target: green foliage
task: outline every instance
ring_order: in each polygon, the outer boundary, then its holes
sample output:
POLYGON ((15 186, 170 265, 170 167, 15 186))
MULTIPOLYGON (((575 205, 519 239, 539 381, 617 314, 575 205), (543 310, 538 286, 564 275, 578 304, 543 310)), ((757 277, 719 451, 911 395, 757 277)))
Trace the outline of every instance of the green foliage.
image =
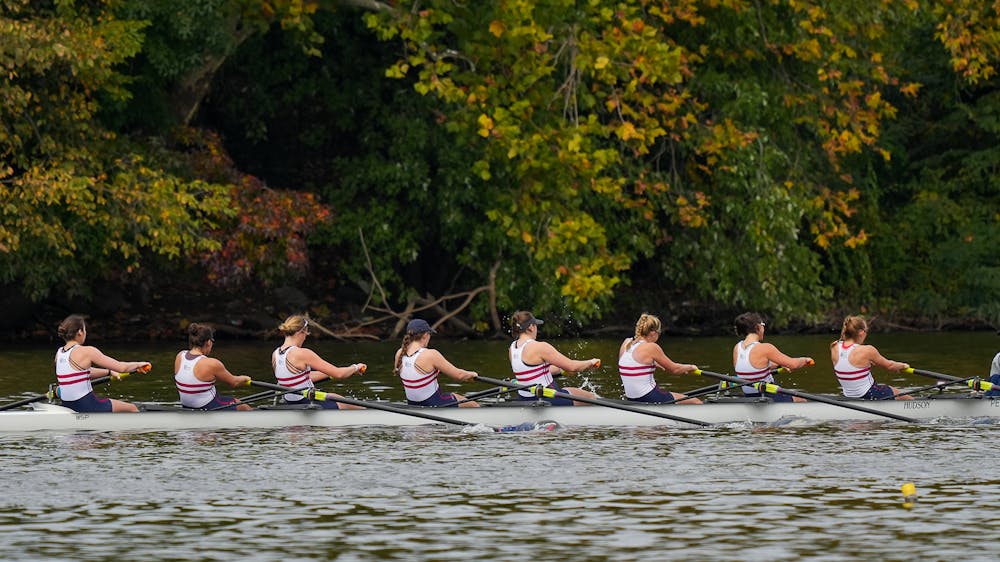
POLYGON ((107 129, 96 114, 112 100, 127 102, 130 79, 118 70, 140 51, 146 22, 116 19, 112 4, 61 2, 50 8, 27 2, 7 1, 0 22, 0 150, 0 283, 17 286, 27 295, 38 300, 53 292, 67 296, 86 295, 97 279, 120 279, 139 275, 146 267, 200 260, 210 266, 218 262, 216 251, 225 259, 231 243, 242 243, 248 250, 243 270, 210 279, 221 282, 243 277, 250 268, 259 280, 285 279, 306 269, 305 232, 299 213, 311 213, 322 219, 326 211, 308 196, 299 198, 273 193, 235 173, 204 180, 209 171, 198 167, 206 160, 225 157, 218 146, 173 145, 176 139, 138 139, 107 129), (250 221, 254 227, 236 229, 235 220, 250 221))

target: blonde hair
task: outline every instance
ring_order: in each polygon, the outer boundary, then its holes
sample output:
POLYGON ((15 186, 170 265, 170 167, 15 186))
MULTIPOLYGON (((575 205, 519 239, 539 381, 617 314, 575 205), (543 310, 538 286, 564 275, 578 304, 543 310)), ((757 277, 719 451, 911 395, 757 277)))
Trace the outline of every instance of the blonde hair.
POLYGON ((299 314, 288 316, 285 320, 277 329, 285 336, 289 336, 303 330, 309 326, 309 319, 307 315, 299 314))
POLYGON ((397 355, 394 367, 394 373, 399 374, 401 367, 402 358, 406 352, 406 350, 410 343, 415 340, 420 338, 426 332, 418 333, 411 333, 407 332, 403 337, 400 351, 397 355))
POLYGON ((644 312, 639 318, 636 324, 634 339, 643 338, 653 331, 661 332, 661 323, 658 317, 644 312))
POLYGON ((860 316, 847 316, 844 320, 839 340, 833 342, 830 347, 834 347, 840 341, 844 341, 848 339, 856 340, 857 337, 861 331, 867 331, 867 322, 860 316))

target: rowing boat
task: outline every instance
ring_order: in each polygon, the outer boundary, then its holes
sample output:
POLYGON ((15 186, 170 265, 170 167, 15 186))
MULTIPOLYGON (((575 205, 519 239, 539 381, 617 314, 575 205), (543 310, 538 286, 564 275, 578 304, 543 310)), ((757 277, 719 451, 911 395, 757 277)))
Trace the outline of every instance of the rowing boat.
MULTIPOLYGON (((464 423, 503 426, 554 421, 564 426, 650 426, 695 427, 689 424, 640 413, 644 411, 674 415, 715 424, 739 423, 772 424, 798 419, 820 422, 855 420, 876 420, 899 423, 877 414, 820 402, 773 402, 767 399, 719 398, 700 405, 652 405, 623 402, 641 411, 626 411, 598 406, 551 406, 544 402, 526 402, 510 401, 484 404, 482 408, 419 408, 388 402, 379 403, 414 412, 413 416, 395 412, 371 409, 361 410, 331 410, 272 407, 246 412, 224 411, 204 412, 152 405, 138 414, 112 413, 77 413, 64 407, 49 403, 33 404, 32 409, 0 412, 0 433, 43 431, 152 431, 295 427, 413 426, 437 423, 414 415, 430 413, 464 423)), ((870 410, 921 420, 1000 418, 1000 402, 999 398, 951 394, 943 394, 909 401, 859 401, 839 400, 845 404, 862 405, 870 410)))

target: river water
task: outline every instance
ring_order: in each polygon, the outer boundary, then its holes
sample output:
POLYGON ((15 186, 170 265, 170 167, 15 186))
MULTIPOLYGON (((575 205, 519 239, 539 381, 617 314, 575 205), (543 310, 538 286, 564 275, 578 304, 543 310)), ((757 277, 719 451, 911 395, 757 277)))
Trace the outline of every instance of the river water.
MULTIPOLYGON (((0 551, 4 560, 526 560, 995 560, 1000 554, 1000 478, 992 442, 995 421, 956 420, 912 426, 896 421, 698 428, 566 428, 552 432, 501 434, 473 432, 450 426, 246 430, 0 435, 0 551), (918 501, 904 506, 900 488, 906 481, 916 485, 918 501)), ((957 334, 873 334, 869 339, 887 356, 921 368, 964 376, 985 375, 1000 338, 988 333, 957 334)), ((310 343, 336 365, 367 361, 368 375, 324 388, 362 399, 398 399, 402 394, 389 372, 394 343, 310 343)), ((105 395, 141 401, 175 401, 170 369, 178 345, 131 346, 90 341, 118 359, 153 361, 152 374, 98 388, 105 395)), ((53 346, 0 350, 0 404, 42 390, 50 380, 53 346)), ((836 389, 827 358, 829 337, 768 338, 789 354, 815 356, 818 366, 778 381, 783 385, 817 393, 836 389)), ((668 338, 662 342, 672 359, 728 372, 733 338, 668 338)), ((431 342, 456 363, 489 376, 506 376, 505 342, 431 342)), ((234 372, 266 380, 273 343, 218 341, 216 354, 234 372)), ((596 357, 613 366, 619 340, 554 341, 568 356, 596 357)), ((602 396, 619 397, 620 384, 607 366, 599 373, 566 381, 597 389, 602 396)), ((658 376, 678 392, 710 384, 710 379, 658 376)), ((933 381, 881 372, 877 380, 900 386, 920 386, 933 381)), ((470 393, 482 387, 463 385, 449 388, 470 393)))

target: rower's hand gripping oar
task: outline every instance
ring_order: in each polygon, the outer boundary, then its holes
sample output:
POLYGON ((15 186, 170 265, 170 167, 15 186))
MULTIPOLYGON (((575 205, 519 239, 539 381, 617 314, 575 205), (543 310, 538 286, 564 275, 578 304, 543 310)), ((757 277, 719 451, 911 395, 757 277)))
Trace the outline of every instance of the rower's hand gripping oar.
MULTIPOLYGON (((309 399, 342 403, 409 416, 416 417, 447 424, 466 426, 476 426, 481 424, 439 416, 432 414, 420 412, 374 402, 364 401, 331 394, 311 388, 299 390, 272 383, 250 379, 245 384, 292 394, 300 394, 309 399)), ((495 433, 503 433, 532 430, 537 428, 533 422, 514 426, 495 427, 489 426, 495 433)))
POLYGON ((919 369, 915 369, 911 367, 900 371, 909 374, 915 374, 927 377, 958 383, 963 381, 972 389, 976 391, 989 391, 993 389, 995 385, 991 382, 982 380, 978 377, 974 377, 966 379, 954 376, 936 372, 919 369))
MULTIPOLYGON (((96 378, 91 380, 91 385, 97 385, 114 380, 120 380, 132 374, 138 373, 143 374, 148 373, 151 369, 151 364, 147 363, 138 369, 128 372, 118 373, 109 369, 110 374, 105 376, 96 378)), ((0 411, 9 410, 46 399, 52 399, 57 396, 53 390, 49 390, 48 392, 23 399, 6 405, 0 406, 0 411)))
POLYGON ((884 412, 858 405, 844 402, 823 396, 783 388, 772 383, 755 382, 747 381, 743 379, 709 371, 698 369, 694 373, 715 378, 733 383, 757 388, 761 394, 768 393, 774 394, 779 393, 791 396, 797 396, 805 399, 829 404, 879 416, 887 417, 911 423, 918 423, 916 419, 888 412, 884 412))
POLYGON ((558 391, 539 385, 521 385, 502 380, 476 375, 475 379, 491 385, 503 386, 515 390, 529 390, 541 397, 557 397, 632 412, 695 425, 706 426, 712 425, 707 422, 648 410, 624 404, 620 404, 606 400, 589 398, 558 391))

